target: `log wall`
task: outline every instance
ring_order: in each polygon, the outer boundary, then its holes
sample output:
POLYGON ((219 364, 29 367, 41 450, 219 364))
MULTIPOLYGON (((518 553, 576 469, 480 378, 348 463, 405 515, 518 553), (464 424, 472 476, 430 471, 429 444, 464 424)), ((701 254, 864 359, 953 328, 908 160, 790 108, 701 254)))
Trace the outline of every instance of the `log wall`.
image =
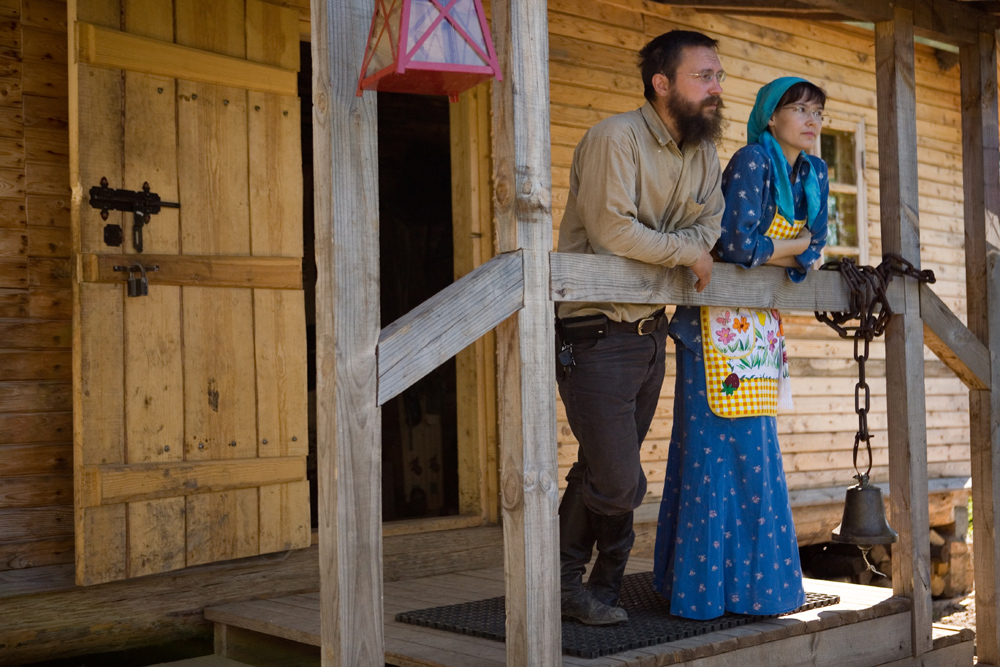
POLYGON ((67 111, 66 4, 49 0, 5 0, 0 3, 0 587, 12 570, 46 567, 73 562, 71 346, 71 307, 67 111))
MULTIPOLYGON (((607 117, 642 105, 642 84, 635 63, 636 52, 653 37, 672 29, 699 30, 719 40, 720 59, 729 76, 723 85, 729 127, 719 153, 724 164, 745 141, 746 123, 758 88, 778 76, 800 75, 825 88, 829 96, 826 108, 834 119, 847 123, 864 122, 868 237, 872 263, 881 259, 874 32, 842 24, 713 14, 637 0, 586 2, 582 0, 549 0, 554 224, 558 225, 567 199, 572 152, 588 127, 607 117)), ((785 313, 796 409, 777 418, 789 489, 800 490, 853 485, 852 449, 857 425, 853 399, 857 374, 852 341, 843 341, 808 313, 785 313)), ((933 289, 964 322, 966 313, 958 56, 916 44, 916 60, 919 197, 922 268, 934 269, 938 279, 933 289)), ((928 461, 930 479, 969 476, 968 391, 925 347, 928 461)), ((646 501, 656 503, 661 495, 672 421, 674 380, 670 358, 658 411, 641 454, 650 486, 646 501)), ((875 342, 867 368, 873 398, 869 424, 874 436, 873 482, 888 482, 888 460, 884 345, 875 342)), ((559 468, 563 476, 575 459, 577 444, 559 405, 559 468)))

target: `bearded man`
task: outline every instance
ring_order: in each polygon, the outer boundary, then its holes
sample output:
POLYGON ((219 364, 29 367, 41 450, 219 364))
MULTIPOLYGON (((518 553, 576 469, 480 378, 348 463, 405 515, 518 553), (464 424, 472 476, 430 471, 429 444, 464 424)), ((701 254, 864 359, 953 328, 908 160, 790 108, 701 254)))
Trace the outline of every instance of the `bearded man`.
MULTIPOLYGON (((655 38, 638 53, 647 104, 639 109, 608 118, 589 130, 575 150, 570 179, 570 192, 559 234, 558 251, 616 255, 666 267, 687 266, 694 272, 699 293, 710 283, 712 268, 711 250, 719 237, 724 205, 719 161, 715 145, 723 133, 721 82, 725 79, 714 40, 698 32, 672 31, 655 38)), ((617 606, 622 579, 634 540, 633 511, 643 500, 647 485, 640 461, 640 447, 652 421, 663 380, 667 317, 662 306, 651 304, 568 302, 559 304, 557 326, 557 378, 568 421, 580 445, 559 510, 562 615, 594 626, 626 622, 626 611, 617 606), (582 578, 596 543, 598 554, 585 588, 582 578)))

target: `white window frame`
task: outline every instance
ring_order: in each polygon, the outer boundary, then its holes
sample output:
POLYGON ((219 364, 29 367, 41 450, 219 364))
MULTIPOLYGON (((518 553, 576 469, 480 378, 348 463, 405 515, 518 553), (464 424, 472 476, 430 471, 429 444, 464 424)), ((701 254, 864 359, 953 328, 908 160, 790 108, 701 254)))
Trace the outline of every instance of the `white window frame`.
MULTIPOLYGON (((855 151, 854 157, 856 180, 855 184, 830 183, 830 193, 838 192, 856 195, 858 258, 859 265, 867 265, 869 261, 869 241, 867 211, 867 190, 865 174, 865 143, 866 131, 864 119, 833 118, 824 124, 823 129, 853 134, 855 151)), ((854 246, 828 246, 824 251, 824 258, 827 252, 836 252, 840 254, 853 254, 854 246)), ((812 154, 821 157, 821 140, 818 136, 812 154)))

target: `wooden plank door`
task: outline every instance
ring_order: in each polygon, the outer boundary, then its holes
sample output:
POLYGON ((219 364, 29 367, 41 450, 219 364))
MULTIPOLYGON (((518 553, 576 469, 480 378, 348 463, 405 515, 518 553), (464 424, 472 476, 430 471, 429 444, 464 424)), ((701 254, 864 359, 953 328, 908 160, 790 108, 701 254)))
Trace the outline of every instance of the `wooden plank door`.
POLYGON ((305 314, 302 286, 302 187, 299 105, 296 73, 300 62, 296 12, 255 0, 72 0, 68 6, 71 38, 70 79, 71 174, 75 260, 74 303, 74 444, 77 582, 91 584, 310 545, 311 538, 306 463, 308 447, 305 314), (143 230, 143 253, 132 245, 133 214, 111 211, 105 221, 87 195, 104 177, 110 187, 138 191, 145 183, 166 202, 180 202, 180 209, 163 208, 143 230), (127 297, 126 273, 113 269, 136 262, 148 267, 148 296, 127 297), (115 248, 104 241, 107 224, 122 225, 125 243, 115 248))

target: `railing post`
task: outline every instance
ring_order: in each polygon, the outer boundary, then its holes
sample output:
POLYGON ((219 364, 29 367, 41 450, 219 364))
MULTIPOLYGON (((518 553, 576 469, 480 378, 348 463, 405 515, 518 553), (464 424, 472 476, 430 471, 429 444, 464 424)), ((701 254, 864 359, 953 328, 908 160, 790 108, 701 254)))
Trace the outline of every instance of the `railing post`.
POLYGON ((970 390, 970 432, 974 534, 977 651, 979 664, 1000 665, 1000 645, 998 581, 1000 558, 1000 516, 997 512, 1000 496, 1000 367, 996 360, 1000 349, 1000 281, 997 260, 1000 232, 998 225, 1000 210, 1000 138, 998 134, 997 63, 996 36, 991 33, 982 33, 978 44, 960 47, 961 81, 967 308, 968 328, 991 352, 990 378, 992 390, 970 390))
MULTIPOLYGON (((912 650, 915 657, 932 649, 932 616, 930 584, 929 526, 923 345, 923 329, 919 314, 919 284, 913 279, 899 279, 903 284, 904 311, 891 319, 886 329, 886 381, 893 389, 887 398, 891 521, 901 540, 893 549, 892 572, 894 593, 912 598, 912 650)), ((880 199, 883 251, 899 253, 919 268, 920 262, 915 96, 913 11, 895 4, 892 19, 875 24, 880 199)))
POLYGON ((364 667, 384 665, 384 635, 382 598, 381 425, 377 397, 376 348, 380 332, 377 113, 375 93, 354 96, 373 9, 371 0, 316 0, 312 3, 313 109, 317 283, 316 292, 317 404, 322 665, 326 667, 364 667))
POLYGON ((496 208, 499 249, 502 253, 522 248, 524 271, 524 308, 498 328, 498 354, 501 479, 500 483, 504 537, 507 618, 506 637, 507 664, 511 666, 561 666, 561 632, 558 586, 558 555, 557 478, 553 303, 549 296, 549 253, 552 248, 550 131, 548 81, 548 35, 546 2, 537 0, 499 0, 492 5, 493 29, 503 80, 494 84, 494 131, 496 146, 496 208))

